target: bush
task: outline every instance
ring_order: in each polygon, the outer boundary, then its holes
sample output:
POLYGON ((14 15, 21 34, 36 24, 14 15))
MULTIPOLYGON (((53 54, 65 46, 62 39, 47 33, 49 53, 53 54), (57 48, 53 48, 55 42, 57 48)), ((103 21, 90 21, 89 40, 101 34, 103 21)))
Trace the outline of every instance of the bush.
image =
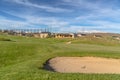
POLYGON ((0 41, 12 41, 10 39, 2 38, 0 38, 0 41))

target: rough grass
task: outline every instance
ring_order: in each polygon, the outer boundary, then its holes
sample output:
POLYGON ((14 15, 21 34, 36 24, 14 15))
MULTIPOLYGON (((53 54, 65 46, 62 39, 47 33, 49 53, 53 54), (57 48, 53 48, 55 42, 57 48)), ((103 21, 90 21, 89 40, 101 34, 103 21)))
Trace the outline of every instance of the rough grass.
POLYGON ((11 42, 1 41, 0 44, 0 80, 118 80, 120 79, 120 75, 112 74, 86 74, 74 73, 70 74, 70 73, 67 74, 63 73, 51 72, 43 69, 43 65, 47 59, 58 56, 95 56, 111 58, 120 58, 120 46, 119 41, 114 41, 108 40, 107 44, 105 40, 94 39, 93 42, 88 39, 65 39, 57 39, 51 38, 45 39, 31 38, 12 36, 4 35, 0 35, 0 37, 6 38, 14 41, 16 42, 11 42), (67 41, 72 41, 72 44, 66 44, 67 41), (108 44, 110 42, 112 43, 108 44))

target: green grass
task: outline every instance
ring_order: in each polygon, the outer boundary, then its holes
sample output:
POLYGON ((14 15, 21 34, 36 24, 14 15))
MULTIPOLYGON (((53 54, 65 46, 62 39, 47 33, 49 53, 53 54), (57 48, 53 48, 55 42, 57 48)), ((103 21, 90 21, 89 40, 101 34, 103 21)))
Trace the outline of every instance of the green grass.
POLYGON ((73 73, 63 73, 51 72, 43 69, 43 64, 49 59, 58 56, 95 56, 99 57, 116 58, 120 58, 120 45, 119 41, 115 41, 104 39, 97 39, 91 38, 93 39, 88 38, 72 39, 56 39, 52 38, 44 39, 34 38, 30 38, 15 36, 4 35, 0 35, 0 38, 3 38, 13 40, 11 41, 0 41, 0 80, 118 80, 120 79, 120 75, 118 74, 91 74, 73 73), (72 41, 72 44, 66 44, 67 41, 72 41))

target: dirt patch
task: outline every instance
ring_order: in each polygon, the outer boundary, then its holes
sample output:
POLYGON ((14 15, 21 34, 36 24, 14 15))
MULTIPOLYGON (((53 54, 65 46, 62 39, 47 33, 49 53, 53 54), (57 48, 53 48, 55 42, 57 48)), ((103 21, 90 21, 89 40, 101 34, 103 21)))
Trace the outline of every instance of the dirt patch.
POLYGON ((45 65, 45 69, 57 72, 64 73, 105 73, 120 74, 120 59, 110 59, 106 58, 92 57, 55 57, 57 58, 53 58, 47 61, 45 65))

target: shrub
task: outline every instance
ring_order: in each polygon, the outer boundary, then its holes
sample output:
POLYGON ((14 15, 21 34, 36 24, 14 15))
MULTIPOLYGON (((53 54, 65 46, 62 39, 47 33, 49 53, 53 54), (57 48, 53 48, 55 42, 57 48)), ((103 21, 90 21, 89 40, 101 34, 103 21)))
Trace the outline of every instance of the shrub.
POLYGON ((10 39, 2 38, 0 38, 0 41, 12 41, 10 39))

